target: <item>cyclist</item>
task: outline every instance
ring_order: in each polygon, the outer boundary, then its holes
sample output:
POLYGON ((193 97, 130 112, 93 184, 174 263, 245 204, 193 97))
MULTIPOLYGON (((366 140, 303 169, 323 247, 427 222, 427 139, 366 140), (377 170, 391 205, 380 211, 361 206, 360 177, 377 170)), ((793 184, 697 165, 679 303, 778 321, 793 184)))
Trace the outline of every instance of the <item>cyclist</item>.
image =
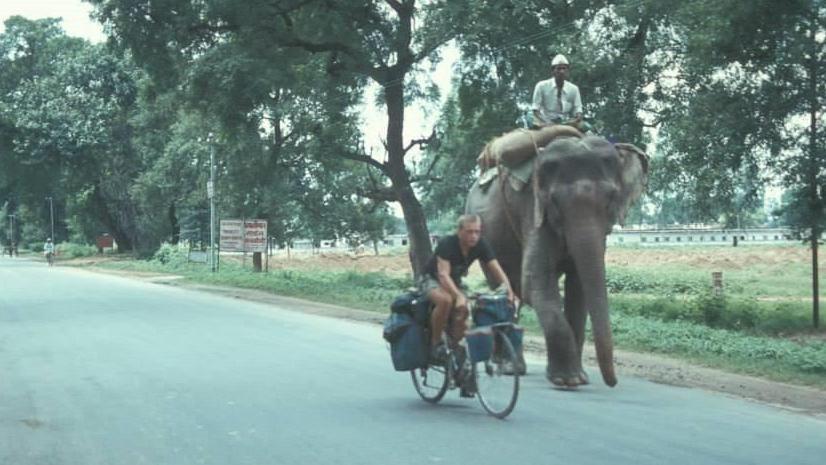
POLYGON ((450 318, 453 322, 450 335, 453 342, 458 343, 465 335, 467 318, 469 314, 465 289, 462 284, 462 277, 466 276, 471 265, 478 259, 488 275, 492 277, 501 286, 506 287, 509 301, 514 302, 514 294, 508 279, 495 257, 494 252, 489 244, 481 235, 481 218, 477 215, 463 215, 459 218, 457 233, 445 237, 439 241, 434 254, 430 259, 420 280, 419 289, 427 296, 434 306, 430 319, 431 337, 431 359, 438 361, 444 361, 448 349, 442 344, 442 334, 450 318))
POLYGON ((51 238, 49 237, 46 241, 43 247, 44 254, 46 258, 49 265, 53 263, 55 248, 51 238))

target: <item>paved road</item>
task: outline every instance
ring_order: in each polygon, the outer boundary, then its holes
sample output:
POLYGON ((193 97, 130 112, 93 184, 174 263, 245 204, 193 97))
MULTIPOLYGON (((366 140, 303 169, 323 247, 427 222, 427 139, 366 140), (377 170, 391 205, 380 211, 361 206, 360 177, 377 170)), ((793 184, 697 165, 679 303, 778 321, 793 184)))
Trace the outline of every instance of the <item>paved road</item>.
POLYGON ((516 410, 505 422, 488 417, 475 400, 460 399, 454 391, 437 407, 418 400, 407 374, 393 373, 379 327, 300 313, 265 305, 117 277, 5 258, 0 260, 0 464, 114 464, 223 464, 548 464, 822 464, 826 455, 826 421, 707 392, 652 384, 639 379, 623 378, 614 390, 598 384, 574 392, 554 391, 539 375, 542 365, 530 366, 516 410))

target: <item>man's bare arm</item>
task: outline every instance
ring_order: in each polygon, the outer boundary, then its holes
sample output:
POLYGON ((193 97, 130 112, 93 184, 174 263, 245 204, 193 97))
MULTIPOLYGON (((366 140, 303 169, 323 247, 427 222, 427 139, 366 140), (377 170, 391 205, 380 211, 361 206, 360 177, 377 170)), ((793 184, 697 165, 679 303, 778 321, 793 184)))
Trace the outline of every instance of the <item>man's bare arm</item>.
POLYGON ((451 267, 450 262, 438 256, 437 257, 437 274, 439 283, 441 287, 448 291, 453 298, 457 307, 464 303, 465 297, 451 277, 450 275, 451 267))
POLYGON ((514 302, 515 297, 513 292, 512 287, 506 275, 497 260, 493 259, 488 262, 484 265, 494 278, 500 285, 504 284, 507 288, 508 297, 509 301, 514 302))

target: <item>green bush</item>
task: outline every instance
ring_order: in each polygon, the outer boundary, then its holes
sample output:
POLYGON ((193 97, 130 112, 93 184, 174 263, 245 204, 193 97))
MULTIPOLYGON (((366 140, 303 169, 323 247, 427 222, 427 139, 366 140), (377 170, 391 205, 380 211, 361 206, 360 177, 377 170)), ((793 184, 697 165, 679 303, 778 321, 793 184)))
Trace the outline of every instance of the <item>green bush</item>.
POLYGON ((764 303, 764 308, 755 324, 755 330, 762 333, 779 335, 778 334, 803 331, 811 328, 811 304, 804 302, 781 302, 777 303, 764 303))
POLYGON ((756 334, 776 335, 807 330, 811 325, 811 317, 806 302, 761 302, 752 298, 723 295, 717 296, 708 292, 694 296, 677 297, 673 296, 652 298, 619 296, 612 297, 612 308, 628 316, 637 316, 664 321, 682 321, 705 325, 709 327, 741 331, 756 334))
POLYGON ((698 311, 697 313, 702 316, 701 323, 713 328, 720 327, 724 314, 728 312, 726 299, 724 295, 711 292, 707 292, 699 295, 695 298, 693 303, 696 307, 698 311))
POLYGON ((728 359, 745 366, 754 361, 771 363, 785 369, 810 374, 826 374, 826 343, 814 343, 802 345, 792 341, 768 337, 750 336, 723 329, 714 329, 688 322, 665 322, 617 313, 612 319, 614 337, 619 344, 665 353, 675 353, 702 358, 710 356, 728 359))
MULTIPOLYGON (((57 245, 56 249, 59 257, 67 258, 71 258, 92 256, 97 254, 97 248, 93 245, 64 242, 57 245)), ((39 249, 42 251, 42 244, 39 249)))
POLYGON ((162 265, 169 265, 175 267, 180 267, 188 264, 188 250, 177 245, 165 243, 154 253, 151 260, 162 265))
POLYGON ((651 275, 647 273, 634 271, 621 268, 609 268, 606 273, 606 285, 609 293, 649 293, 661 295, 684 294, 701 293, 707 286, 705 282, 692 273, 680 273, 651 275))

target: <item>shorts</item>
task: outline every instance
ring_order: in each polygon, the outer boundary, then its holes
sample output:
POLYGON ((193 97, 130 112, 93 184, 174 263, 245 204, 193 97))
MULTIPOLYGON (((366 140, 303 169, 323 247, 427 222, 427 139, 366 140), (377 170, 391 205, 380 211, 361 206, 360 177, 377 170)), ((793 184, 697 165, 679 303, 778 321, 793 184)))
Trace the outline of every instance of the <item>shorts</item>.
MULTIPOLYGON (((417 287, 420 292, 426 296, 433 290, 441 287, 439 281, 428 274, 424 274, 426 275, 421 276, 417 282, 417 287)), ((458 285, 459 290, 466 295, 468 294, 468 288, 463 282, 458 285)))

